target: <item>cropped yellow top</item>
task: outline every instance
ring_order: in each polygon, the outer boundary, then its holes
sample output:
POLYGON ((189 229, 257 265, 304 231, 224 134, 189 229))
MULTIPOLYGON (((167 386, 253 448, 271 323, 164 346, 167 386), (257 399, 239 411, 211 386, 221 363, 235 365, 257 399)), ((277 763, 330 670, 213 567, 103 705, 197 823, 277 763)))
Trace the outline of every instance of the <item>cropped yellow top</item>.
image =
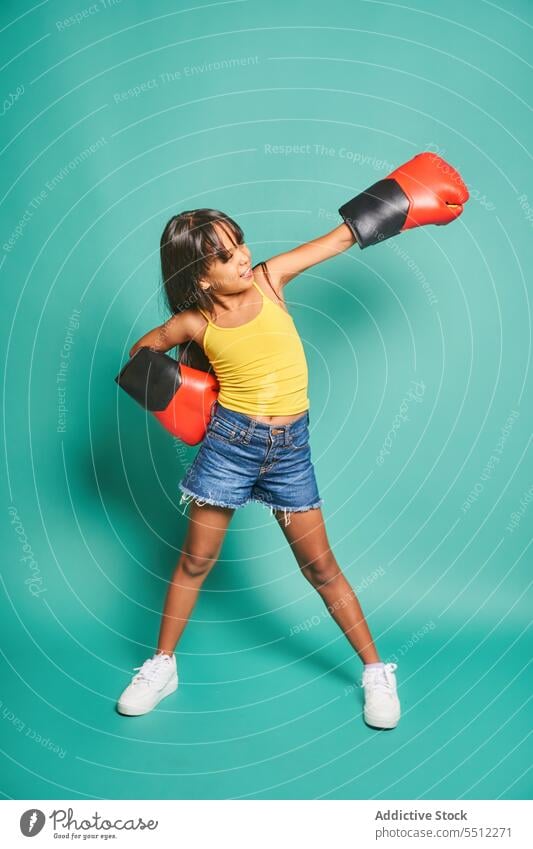
POLYGON ((203 341, 204 350, 212 366, 220 386, 218 399, 221 405, 235 411, 250 415, 289 415, 307 410, 310 406, 307 394, 308 380, 308 368, 302 343, 292 318, 285 309, 272 301, 252 278, 253 285, 261 293, 262 305, 260 312, 253 320, 236 327, 221 327, 213 323, 203 310, 199 310, 208 322, 203 341))

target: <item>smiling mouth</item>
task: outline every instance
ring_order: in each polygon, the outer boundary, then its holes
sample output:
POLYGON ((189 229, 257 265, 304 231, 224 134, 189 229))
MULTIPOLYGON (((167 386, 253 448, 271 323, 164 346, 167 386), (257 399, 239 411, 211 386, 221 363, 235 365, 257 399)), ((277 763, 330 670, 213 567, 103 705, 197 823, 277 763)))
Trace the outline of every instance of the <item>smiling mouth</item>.
POLYGON ((240 277, 244 277, 249 275, 251 272, 251 266, 249 266, 244 272, 239 275, 240 277))

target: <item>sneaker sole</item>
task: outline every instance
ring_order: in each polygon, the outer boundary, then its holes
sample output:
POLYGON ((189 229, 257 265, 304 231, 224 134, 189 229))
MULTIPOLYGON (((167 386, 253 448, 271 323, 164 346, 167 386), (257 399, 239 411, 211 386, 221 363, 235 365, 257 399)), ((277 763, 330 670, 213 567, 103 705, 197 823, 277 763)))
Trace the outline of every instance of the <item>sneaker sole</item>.
POLYGON ((374 719, 369 715, 365 713, 364 718, 365 723, 372 727, 382 729, 390 729, 394 728, 399 724, 400 716, 394 719, 388 720, 381 720, 376 718, 374 719))
POLYGON ((125 703, 117 702, 117 710, 121 715, 134 716, 143 715, 150 712, 159 704, 162 699, 176 691, 178 686, 178 681, 177 677, 173 677, 161 691, 153 705, 145 708, 139 707, 125 703))

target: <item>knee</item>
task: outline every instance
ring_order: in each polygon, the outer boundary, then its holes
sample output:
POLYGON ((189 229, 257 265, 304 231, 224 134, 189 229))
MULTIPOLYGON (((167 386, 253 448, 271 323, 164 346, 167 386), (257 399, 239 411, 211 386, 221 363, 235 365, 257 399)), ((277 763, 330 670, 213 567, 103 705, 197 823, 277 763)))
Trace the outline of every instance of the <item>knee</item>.
POLYGON ((216 555, 199 553, 197 554, 187 552, 180 557, 179 568, 183 574, 189 578, 198 579, 204 578, 209 572, 216 561, 216 555))
POLYGON ((340 569, 333 553, 330 549, 328 552, 323 553, 301 567, 304 575, 311 584, 318 588, 329 583, 340 574, 340 569))

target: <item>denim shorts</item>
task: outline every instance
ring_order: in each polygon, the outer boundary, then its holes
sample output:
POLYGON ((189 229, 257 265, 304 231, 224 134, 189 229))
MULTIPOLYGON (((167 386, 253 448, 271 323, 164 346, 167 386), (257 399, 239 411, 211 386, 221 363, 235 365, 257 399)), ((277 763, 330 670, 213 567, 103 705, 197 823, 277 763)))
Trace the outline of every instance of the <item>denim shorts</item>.
POLYGON ((319 495, 309 444, 309 411, 305 412, 299 419, 284 425, 270 425, 256 420, 245 414, 223 407, 217 401, 200 449, 179 486, 182 491, 180 504, 194 498, 200 505, 207 504, 238 509, 250 501, 256 501, 271 510, 284 510, 285 526, 290 522, 288 512, 314 509, 324 504, 319 495))

